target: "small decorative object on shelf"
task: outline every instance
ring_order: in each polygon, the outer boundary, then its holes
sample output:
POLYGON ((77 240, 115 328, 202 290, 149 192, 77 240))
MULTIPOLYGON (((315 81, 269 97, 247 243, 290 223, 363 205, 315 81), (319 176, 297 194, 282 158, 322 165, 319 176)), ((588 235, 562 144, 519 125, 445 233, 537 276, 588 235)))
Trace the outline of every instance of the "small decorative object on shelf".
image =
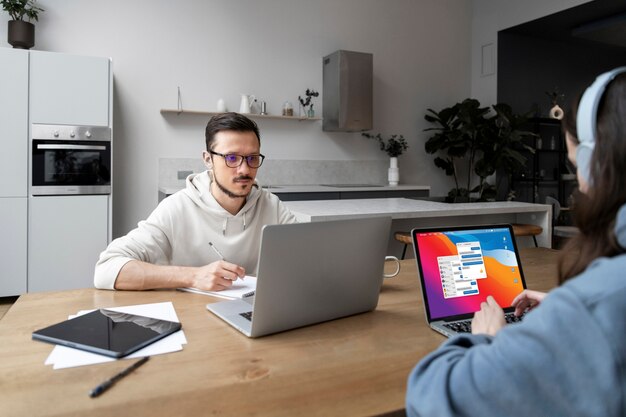
POLYGON ((401 155, 408 147, 408 145, 403 135, 391 135, 391 137, 387 139, 383 139, 380 133, 373 135, 366 133, 362 133, 362 136, 372 139, 376 139, 379 143, 380 149, 387 153, 390 158, 390 166, 388 172, 388 180, 390 186, 397 186, 399 182, 399 171, 397 157, 401 155))
POLYGON ((318 97, 320 93, 313 90, 307 89, 305 92, 306 99, 301 97, 302 96, 298 96, 298 99, 301 105, 301 117, 314 117, 313 103, 311 103, 312 97, 318 97), (310 107, 308 111, 307 111, 306 107, 310 107))
POLYGON ((177 89, 177 114, 179 114, 180 115, 183 111, 182 98, 180 86, 178 86, 177 89))
POLYGON ((218 112, 222 113, 227 111, 226 104, 225 106, 225 101, 221 98, 219 98, 217 102, 217 112, 218 112))
POLYGON ((550 97, 552 106, 549 112, 549 115, 551 118, 560 120, 563 118, 564 112, 558 104, 558 100, 564 98, 564 94, 558 92, 558 88, 556 86, 554 90, 550 92, 546 91, 545 93, 550 97))
POLYGON ((282 113, 283 116, 287 116, 289 117, 293 116, 293 107, 291 102, 288 101, 284 103, 282 113))
POLYGON ((31 21, 38 21, 38 14, 45 10, 35 5, 35 0, 0 0, 0 4, 4 10, 8 13, 12 20, 8 21, 8 37, 7 42, 17 49, 29 49, 35 45, 35 28, 31 21))
POLYGON ((252 107, 253 103, 257 101, 256 96, 243 93, 241 95, 241 99, 239 113, 246 114, 252 113, 252 107))

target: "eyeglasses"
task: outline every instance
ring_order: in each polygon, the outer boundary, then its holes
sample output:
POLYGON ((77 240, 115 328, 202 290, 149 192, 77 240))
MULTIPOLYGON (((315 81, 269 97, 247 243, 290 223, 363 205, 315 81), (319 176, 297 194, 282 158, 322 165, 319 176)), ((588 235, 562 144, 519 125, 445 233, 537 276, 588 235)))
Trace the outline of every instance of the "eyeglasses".
POLYGON ((217 155, 223 157, 225 162, 226 166, 232 168, 236 168, 240 167, 245 159, 247 165, 251 168, 259 168, 262 164, 265 156, 261 154, 242 156, 244 155, 232 154, 223 154, 212 151, 209 151, 210 154, 217 155))

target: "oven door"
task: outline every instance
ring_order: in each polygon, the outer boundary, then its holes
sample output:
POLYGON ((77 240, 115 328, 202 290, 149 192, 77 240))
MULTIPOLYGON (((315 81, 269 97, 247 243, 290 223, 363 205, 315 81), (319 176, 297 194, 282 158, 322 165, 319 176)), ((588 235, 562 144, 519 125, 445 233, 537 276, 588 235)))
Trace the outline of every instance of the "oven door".
POLYGON ((111 141, 105 141, 32 139, 32 180, 31 195, 93 194, 111 194, 111 141))

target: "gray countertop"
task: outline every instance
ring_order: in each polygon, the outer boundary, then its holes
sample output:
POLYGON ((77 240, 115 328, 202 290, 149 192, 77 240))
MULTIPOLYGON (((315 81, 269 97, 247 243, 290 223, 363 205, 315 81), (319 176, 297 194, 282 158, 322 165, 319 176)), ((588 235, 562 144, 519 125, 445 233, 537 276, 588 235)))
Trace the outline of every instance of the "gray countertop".
POLYGON ((284 204, 297 216, 300 221, 315 221, 336 220, 350 218, 381 216, 390 216, 394 219, 428 218, 439 217, 463 216, 514 213, 546 213, 551 210, 551 206, 543 204, 536 204, 520 202, 505 202, 461 203, 453 204, 403 198, 385 198, 381 199, 331 200, 289 201, 284 204))

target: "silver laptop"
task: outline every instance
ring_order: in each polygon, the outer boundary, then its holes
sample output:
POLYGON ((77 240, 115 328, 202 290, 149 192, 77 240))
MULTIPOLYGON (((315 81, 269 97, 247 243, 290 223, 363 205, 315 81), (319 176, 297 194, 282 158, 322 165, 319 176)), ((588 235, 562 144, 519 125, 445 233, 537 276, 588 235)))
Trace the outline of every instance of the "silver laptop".
POLYGON ((448 337, 460 333, 471 332, 470 324, 475 312, 480 310, 480 304, 485 301, 488 295, 492 295, 505 312, 507 323, 515 322, 521 320, 513 315, 514 308, 510 306, 513 298, 526 288, 523 272, 511 225, 486 225, 481 226, 425 228, 412 229, 412 241, 419 273, 426 317, 430 327, 448 337))
POLYGON ((383 277, 383 268, 389 237, 391 218, 387 217, 279 225, 268 225, 263 228, 258 267, 256 292, 254 297, 206 304, 207 309, 249 337, 257 337, 370 311, 376 308, 383 277))

